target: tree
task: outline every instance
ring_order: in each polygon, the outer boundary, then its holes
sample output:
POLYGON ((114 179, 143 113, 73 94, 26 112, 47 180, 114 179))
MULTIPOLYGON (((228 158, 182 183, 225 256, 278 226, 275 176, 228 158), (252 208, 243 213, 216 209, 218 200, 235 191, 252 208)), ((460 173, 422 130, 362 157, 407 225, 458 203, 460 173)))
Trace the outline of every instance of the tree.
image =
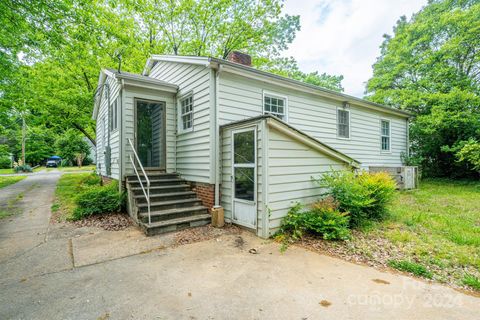
POLYGON ((296 33, 300 29, 299 16, 281 15, 284 0, 246 0, 242 1, 234 0, 145 0, 137 2, 135 6, 126 6, 127 10, 133 12, 138 18, 140 30, 139 36, 147 45, 149 51, 179 55, 189 55, 210 56, 226 58, 231 51, 239 50, 264 56, 274 56, 285 50, 295 37, 296 33))
POLYGON ((90 148, 88 144, 78 132, 74 129, 70 129, 62 135, 58 137, 55 143, 55 149, 57 154, 63 159, 68 161, 71 163, 77 163, 80 167, 86 155, 88 155, 90 151, 90 148), (81 161, 77 160, 81 157, 81 161), (79 156, 83 155, 83 157, 79 156))
POLYGON ((375 102, 386 104, 412 112, 414 116, 411 127, 412 154, 422 159, 425 174, 433 176, 468 176, 473 174, 472 169, 463 162, 456 161, 455 155, 447 150, 462 141, 480 138, 480 2, 471 0, 433 0, 410 20, 403 17, 396 24, 393 36, 386 36, 381 48, 381 55, 374 65, 373 77, 367 82, 367 98, 375 102))
POLYGON ((309 73, 305 73, 300 70, 296 61, 293 57, 287 58, 283 58, 267 59, 259 57, 260 58, 254 59, 254 63, 259 69, 277 74, 286 77, 335 91, 339 92, 343 92, 344 89, 341 84, 343 77, 342 75, 336 76, 324 73, 320 74, 317 71, 309 73))
POLYGON ((33 166, 42 164, 46 159, 54 154, 54 146, 55 138, 53 132, 43 127, 38 126, 36 127, 32 127, 28 129, 27 134, 26 146, 25 159, 26 163, 30 164, 33 166))

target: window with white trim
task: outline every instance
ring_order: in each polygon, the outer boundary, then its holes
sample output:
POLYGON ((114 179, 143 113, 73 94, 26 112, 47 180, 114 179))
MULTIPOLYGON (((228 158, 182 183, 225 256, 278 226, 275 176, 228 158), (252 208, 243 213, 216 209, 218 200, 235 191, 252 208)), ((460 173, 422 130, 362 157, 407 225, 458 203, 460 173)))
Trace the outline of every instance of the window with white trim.
POLYGON ((117 129, 118 125, 118 99, 117 97, 110 105, 109 115, 110 123, 110 131, 113 131, 117 129))
POLYGON ((181 125, 180 131, 183 132, 189 131, 193 130, 193 96, 191 95, 189 96, 184 98, 180 100, 180 127, 181 125))
POLYGON ((350 111, 345 109, 337 109, 337 134, 339 138, 346 138, 346 139, 350 138, 350 111))
POLYGON ((281 97, 268 94, 264 94, 264 114, 270 114, 282 120, 286 121, 286 114, 287 102, 286 98, 281 97))
POLYGON ((381 120, 381 151, 387 152, 390 151, 391 147, 391 143, 390 142, 391 138, 390 121, 386 120, 381 120))

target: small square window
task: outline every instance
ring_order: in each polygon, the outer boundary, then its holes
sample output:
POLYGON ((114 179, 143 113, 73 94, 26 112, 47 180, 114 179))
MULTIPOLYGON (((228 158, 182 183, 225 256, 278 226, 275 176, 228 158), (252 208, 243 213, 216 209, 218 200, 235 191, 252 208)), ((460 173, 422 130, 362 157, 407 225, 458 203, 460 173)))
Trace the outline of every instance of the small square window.
POLYGON ((187 97, 180 100, 180 124, 181 130, 179 131, 188 131, 193 130, 193 96, 191 95, 187 97))
POLYGON ((280 119, 285 121, 286 119, 286 98, 277 97, 273 96, 265 95, 264 98, 264 114, 270 114, 280 119))

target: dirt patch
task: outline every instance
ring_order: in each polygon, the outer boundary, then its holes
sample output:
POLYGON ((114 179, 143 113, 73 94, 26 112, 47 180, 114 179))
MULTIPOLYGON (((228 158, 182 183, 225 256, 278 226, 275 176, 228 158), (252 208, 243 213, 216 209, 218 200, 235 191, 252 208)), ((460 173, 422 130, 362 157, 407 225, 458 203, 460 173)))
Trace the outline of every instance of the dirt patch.
POLYGON ((329 307, 332 303, 326 300, 323 300, 319 302, 320 305, 324 307, 329 307))
POLYGON ((180 231, 176 233, 174 241, 175 245, 181 245, 203 241, 217 238, 223 235, 230 234, 241 234, 241 229, 233 225, 226 225, 222 228, 216 228, 208 225, 200 227, 187 229, 180 231))
POLYGON ((134 224, 128 215, 119 213, 113 213, 111 214, 93 215, 84 219, 77 221, 71 223, 77 227, 95 227, 103 229, 109 231, 116 231, 123 230, 134 224))
POLYGON ((380 284, 390 284, 390 282, 386 281, 387 280, 377 279, 372 279, 373 282, 380 284))

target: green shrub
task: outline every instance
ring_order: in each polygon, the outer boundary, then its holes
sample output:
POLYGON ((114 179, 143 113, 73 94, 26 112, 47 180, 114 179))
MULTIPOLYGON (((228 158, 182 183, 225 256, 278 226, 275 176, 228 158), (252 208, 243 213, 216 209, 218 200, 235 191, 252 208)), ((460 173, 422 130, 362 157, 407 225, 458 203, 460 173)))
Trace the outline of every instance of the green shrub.
POLYGON ((424 277, 430 279, 433 277, 433 274, 429 271, 422 265, 412 262, 404 260, 400 260, 398 261, 394 260, 390 260, 388 263, 389 266, 398 270, 408 272, 420 277, 424 277))
POLYGON ((71 218, 74 220, 79 220, 90 215, 116 212, 120 211, 123 199, 123 195, 118 190, 118 183, 113 182, 105 186, 96 186, 88 188, 87 190, 79 194, 75 200, 76 207, 71 218))
POLYGON ((298 203, 291 208, 284 219, 282 221, 282 225, 279 233, 291 236, 294 239, 299 239, 306 233, 310 233, 320 235, 327 240, 345 240, 349 238, 350 234, 348 227, 349 223, 348 222, 349 218, 347 213, 342 213, 338 211, 336 206, 328 206, 321 202, 320 202, 305 210, 302 205, 298 203))
POLYGON ((31 172, 33 171, 31 167, 29 165, 23 164, 25 165, 19 165, 15 166, 15 168, 14 169, 16 173, 21 172, 31 172))
POLYGON ((332 196, 339 204, 339 210, 342 212, 348 212, 350 216, 350 225, 353 227, 358 227, 371 220, 383 220, 387 214, 387 206, 393 198, 396 187, 395 181, 385 172, 371 173, 364 171, 357 173, 345 170, 343 171, 335 171, 326 173, 319 179, 315 181, 327 190, 325 195, 332 196))
POLYGON ((11 168, 12 165, 11 160, 8 156, 0 156, 0 169, 6 169, 11 168))
POLYGON ((101 185, 101 177, 95 173, 90 174, 82 179, 81 183, 82 185, 93 186, 97 186, 101 185))

